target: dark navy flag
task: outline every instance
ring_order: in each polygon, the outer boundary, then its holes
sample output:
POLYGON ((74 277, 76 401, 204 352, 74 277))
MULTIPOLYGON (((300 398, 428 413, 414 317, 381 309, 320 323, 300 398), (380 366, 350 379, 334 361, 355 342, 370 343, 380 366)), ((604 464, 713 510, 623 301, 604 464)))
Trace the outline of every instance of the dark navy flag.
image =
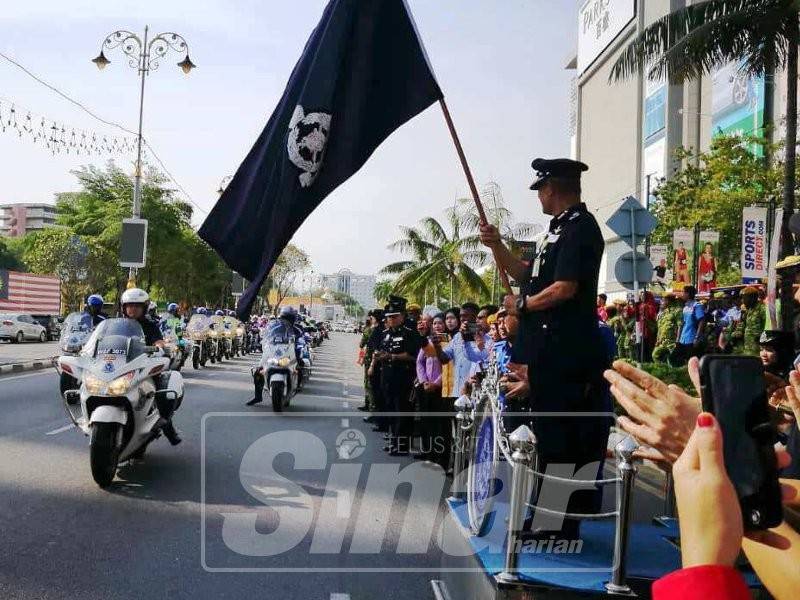
POLYGON ((198 233, 235 271, 251 282, 236 307, 240 318, 246 317, 262 284, 279 255, 300 226, 325 197, 358 170, 376 149, 393 131, 442 97, 404 0, 330 0, 291 75, 283 97, 256 142, 198 233))

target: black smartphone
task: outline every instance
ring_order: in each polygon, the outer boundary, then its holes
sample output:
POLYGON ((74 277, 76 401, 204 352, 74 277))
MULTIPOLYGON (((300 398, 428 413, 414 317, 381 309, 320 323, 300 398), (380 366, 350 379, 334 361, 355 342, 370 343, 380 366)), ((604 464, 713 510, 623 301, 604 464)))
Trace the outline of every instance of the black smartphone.
POLYGON ((700 363, 701 393, 703 409, 715 415, 722 431, 725 466, 739 498, 745 529, 764 529, 777 526, 783 519, 781 496, 774 445, 777 436, 770 418, 762 365, 759 359, 751 356, 713 355, 702 356, 700 363))
POLYGON ((474 341, 475 337, 479 330, 478 323, 468 323, 466 328, 466 332, 462 336, 465 341, 474 341))

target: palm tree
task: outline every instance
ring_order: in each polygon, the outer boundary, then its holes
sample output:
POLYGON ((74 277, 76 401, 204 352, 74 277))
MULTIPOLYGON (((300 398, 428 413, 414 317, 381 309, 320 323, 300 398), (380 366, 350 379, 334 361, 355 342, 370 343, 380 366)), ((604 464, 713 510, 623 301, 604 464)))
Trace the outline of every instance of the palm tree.
MULTIPOLYGON (((794 209, 796 174, 798 48, 800 34, 798 19, 800 4, 797 0, 704 0, 670 13, 643 30, 627 47, 612 68, 610 80, 627 79, 648 68, 648 79, 669 78, 673 83, 696 78, 732 61, 740 62, 742 74, 771 76, 774 71, 787 67, 787 103, 783 202, 782 241, 781 256, 792 252, 792 240, 788 225, 794 209)), ((781 291, 782 306, 790 306, 791 286, 784 286, 781 291)), ((783 329, 789 328, 790 313, 782 310, 783 329)))
MULTIPOLYGON (((481 197, 487 220, 498 228, 505 243, 513 253, 518 254, 522 252, 522 243, 543 230, 542 225, 523 222, 515 222, 513 214, 505 205, 501 188, 496 182, 491 181, 484 186, 481 192, 481 197)), ((464 212, 466 220, 471 231, 477 231, 480 221, 480 217, 475 206, 474 201, 470 198, 457 199, 457 203, 464 212)), ((493 271, 491 297, 492 303, 498 304, 499 271, 496 267, 493 271)))
POLYGON ((488 287, 475 269, 485 265, 489 255, 480 249, 480 241, 470 224, 470 218, 453 206, 445 212, 450 229, 449 233, 439 221, 432 217, 423 218, 416 227, 401 227, 403 238, 389 245, 389 249, 412 254, 410 258, 387 265, 379 272, 398 276, 393 287, 396 292, 414 296, 427 302, 430 293, 435 304, 439 302, 442 288, 449 287, 449 303, 454 305, 457 291, 461 294, 468 292, 475 294, 489 294, 488 287))

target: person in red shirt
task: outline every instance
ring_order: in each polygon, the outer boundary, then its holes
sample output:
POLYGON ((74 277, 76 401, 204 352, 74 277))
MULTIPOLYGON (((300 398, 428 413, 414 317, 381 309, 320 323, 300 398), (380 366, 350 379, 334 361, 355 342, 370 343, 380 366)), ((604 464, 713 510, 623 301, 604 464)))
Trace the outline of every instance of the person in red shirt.
POLYGON ((599 319, 603 322, 607 322, 608 318, 606 309, 607 299, 607 295, 603 293, 599 293, 597 297, 597 314, 599 319))

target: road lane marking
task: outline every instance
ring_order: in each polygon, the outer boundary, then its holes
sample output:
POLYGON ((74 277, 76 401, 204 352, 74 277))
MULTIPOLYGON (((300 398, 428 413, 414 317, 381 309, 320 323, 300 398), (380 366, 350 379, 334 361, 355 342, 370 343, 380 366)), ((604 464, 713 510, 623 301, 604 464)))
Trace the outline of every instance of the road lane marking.
MULTIPOLYGON (((8 381, 16 380, 25 378, 29 378, 45 374, 46 373, 40 372, 35 372, 33 373, 29 373, 20 375, 12 376, 0 376, 0 383, 8 381)), ((45 371, 43 369, 39 371, 45 371)))
POLYGON ((341 427, 344 428, 349 428, 349 419, 346 418, 342 418, 341 421, 341 427))
POLYGON ((350 594, 346 593, 331 593, 330 596, 330 600, 350 600, 350 594))
POLYGON ((73 428, 75 426, 71 423, 66 425, 46 433, 45 435, 55 435, 73 428))

